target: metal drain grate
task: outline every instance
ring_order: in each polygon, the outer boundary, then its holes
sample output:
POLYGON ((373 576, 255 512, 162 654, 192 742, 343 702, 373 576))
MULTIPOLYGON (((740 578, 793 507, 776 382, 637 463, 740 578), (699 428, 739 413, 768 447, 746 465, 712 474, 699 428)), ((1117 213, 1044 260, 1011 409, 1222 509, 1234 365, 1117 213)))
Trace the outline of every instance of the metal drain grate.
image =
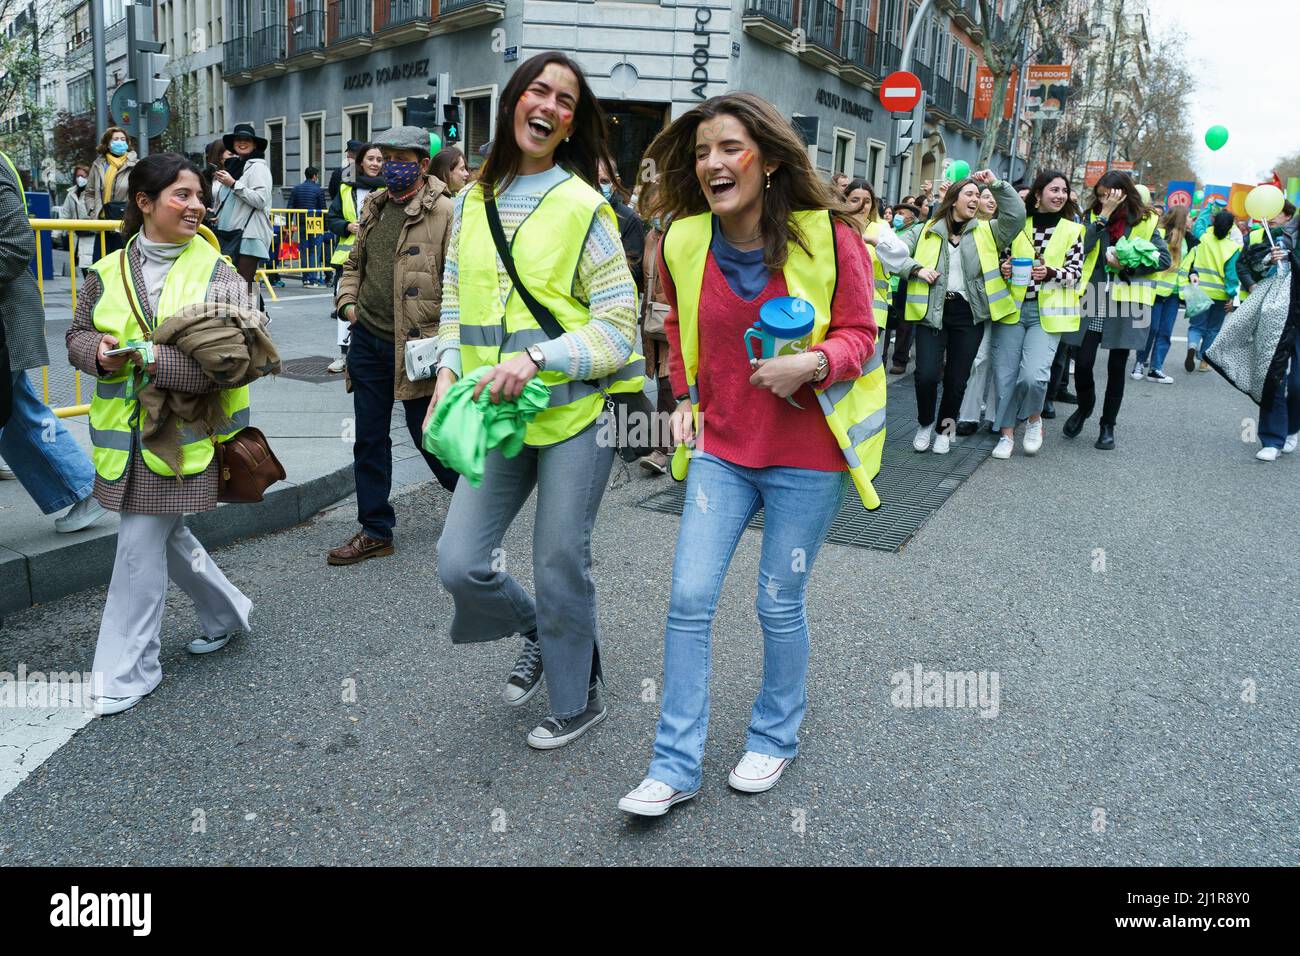
POLYGON ((327 368, 337 357, 323 356, 309 356, 282 361, 282 368, 281 377, 312 383, 323 383, 343 380, 343 375, 329 372, 327 368))
MULTIPOLYGON (((866 511, 852 486, 828 534, 828 541, 867 549, 898 552, 990 454, 997 437, 984 430, 967 437, 954 438, 950 454, 916 453, 910 445, 917 429, 914 394, 910 378, 903 382, 891 382, 889 388, 887 430, 881 470, 873 484, 883 503, 877 511, 866 511)), ((637 506, 657 512, 680 515, 684 504, 685 484, 674 483, 674 487, 646 498, 637 506)), ((764 515, 761 510, 750 523, 751 528, 762 528, 764 515)))

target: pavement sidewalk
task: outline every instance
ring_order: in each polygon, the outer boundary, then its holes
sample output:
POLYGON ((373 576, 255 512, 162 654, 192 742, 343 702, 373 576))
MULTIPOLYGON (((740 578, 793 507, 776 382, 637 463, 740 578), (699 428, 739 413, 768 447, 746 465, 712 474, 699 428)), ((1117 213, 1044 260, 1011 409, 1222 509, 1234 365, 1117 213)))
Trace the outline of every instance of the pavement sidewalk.
MULTIPOLYGON (((353 492, 351 436, 352 403, 339 374, 319 383, 280 376, 255 382, 251 389, 252 423, 266 434, 288 477, 270 489, 265 501, 256 505, 220 505, 215 511, 190 517, 187 521, 209 548, 296 525, 353 492)), ((43 515, 17 480, 0 483, 0 615, 109 582, 116 545, 116 515, 83 532, 62 535, 54 531, 54 515, 43 515)), ((296 279, 287 279, 278 302, 267 301, 271 332, 284 362, 316 356, 332 360, 337 354, 334 323, 329 317, 331 294, 327 289, 303 288, 296 279)), ((47 340, 50 354, 49 403, 55 407, 76 404, 73 370, 66 364, 64 336, 71 320, 70 282, 66 276, 46 282, 47 340)), ((395 489, 431 478, 396 405, 392 431, 395 489)), ((91 450, 85 416, 62 420, 86 450, 91 450)), ((44 394, 41 372, 30 373, 38 394, 44 394)), ((82 379, 82 396, 88 397, 93 383, 82 379)))

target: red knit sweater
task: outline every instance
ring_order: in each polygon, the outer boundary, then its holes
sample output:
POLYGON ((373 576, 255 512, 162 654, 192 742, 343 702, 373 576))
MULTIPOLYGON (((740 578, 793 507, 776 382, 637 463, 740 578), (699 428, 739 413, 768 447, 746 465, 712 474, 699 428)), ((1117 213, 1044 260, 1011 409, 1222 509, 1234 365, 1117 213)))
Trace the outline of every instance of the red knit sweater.
MULTIPOLYGON (((789 294, 782 272, 774 272, 761 294, 751 302, 740 298, 730 287, 709 252, 699 303, 699 367, 697 381, 704 424, 696 446, 719 458, 746 467, 786 466, 822 471, 847 471, 846 461, 826 423, 811 385, 804 384, 792 397, 801 409, 748 382, 752 373, 743 343, 743 332, 758 320, 760 306, 769 299, 789 294)), ((830 368, 825 383, 855 379, 874 351, 877 329, 872 310, 873 278, 870 255, 860 236, 847 225, 835 223, 838 278, 828 335, 816 348, 826 354, 830 368)), ((675 288, 661 254, 659 268, 664 294, 671 308, 665 326, 670 345, 670 375, 674 396, 687 393, 679 336, 675 288)))

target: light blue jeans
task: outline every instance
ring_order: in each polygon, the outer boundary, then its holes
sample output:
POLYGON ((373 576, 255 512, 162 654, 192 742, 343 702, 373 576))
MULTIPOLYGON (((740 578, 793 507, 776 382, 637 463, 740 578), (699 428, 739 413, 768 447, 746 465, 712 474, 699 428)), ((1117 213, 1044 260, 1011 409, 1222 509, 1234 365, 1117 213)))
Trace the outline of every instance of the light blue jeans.
POLYGON ((849 479, 847 472, 828 472, 788 467, 746 468, 703 453, 691 461, 674 564, 672 588, 665 639, 662 707, 648 776, 686 792, 700 787, 708 721, 711 660, 711 626, 728 566, 747 523, 761 507, 765 510, 756 607, 764 638, 763 681, 753 708, 745 749, 776 757, 794 757, 807 700, 805 681, 810 649, 804 603, 806 586, 813 562, 843 501, 849 479))
POLYGON ((0 431, 0 454, 44 514, 51 514, 66 508, 89 496, 93 491, 95 472, 91 460, 53 412, 37 395, 25 371, 12 372, 13 394, 11 418, 0 431))

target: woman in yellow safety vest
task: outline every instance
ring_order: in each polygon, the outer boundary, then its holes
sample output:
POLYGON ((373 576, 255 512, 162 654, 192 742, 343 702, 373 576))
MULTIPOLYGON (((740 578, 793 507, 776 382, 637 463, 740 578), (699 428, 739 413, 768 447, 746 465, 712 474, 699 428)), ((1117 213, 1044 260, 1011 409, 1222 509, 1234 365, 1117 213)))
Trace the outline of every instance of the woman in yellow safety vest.
MULTIPOLYGON (((358 149, 354 162, 344 173, 337 195, 332 199, 325 217, 325 227, 338 238, 330 260, 334 270, 334 287, 336 294, 343 267, 354 245, 359 229, 360 215, 369 196, 385 189, 385 181, 382 176, 383 154, 380 146, 367 142, 358 149)), ((351 324, 336 315, 337 342, 341 356, 328 366, 328 371, 338 373, 344 371, 351 330, 351 324)))
POLYGON ((1138 352, 1131 378, 1136 381, 1145 378, 1163 384, 1172 384, 1175 380, 1163 372, 1163 363, 1170 349, 1172 332, 1180 306, 1180 291, 1186 280, 1191 247, 1198 242, 1188 231, 1188 207, 1174 206, 1162 215, 1159 229, 1169 248, 1171 259, 1169 268, 1153 277, 1156 284, 1156 297, 1152 312, 1151 326, 1145 346, 1138 352))
POLYGON ((130 173, 129 194, 122 228, 125 250, 98 260, 81 290, 73 322, 66 336, 69 359, 76 368, 97 379, 89 416, 97 501, 121 515, 114 566, 93 665, 95 708, 99 714, 117 713, 135 705, 160 683, 160 635, 168 582, 176 583, 194 601, 203 634, 186 645, 192 654, 220 651, 236 633, 247 630, 252 601, 229 582, 184 522, 184 514, 209 510, 217 506, 218 480, 214 438, 182 426, 178 463, 153 454, 141 442, 142 408, 136 394, 147 382, 179 394, 222 391, 222 409, 232 429, 217 438, 228 438, 248 423, 248 387, 222 390, 189 355, 175 346, 148 342, 157 326, 184 307, 211 301, 255 310, 246 283, 196 231, 207 210, 200 170, 180 154, 159 153, 140 161, 130 173), (114 353, 118 349, 147 341, 154 358, 146 364, 145 352, 114 353))
POLYGON ((1187 372, 1196 370, 1196 358, 1200 358, 1199 370, 1206 373, 1210 368, 1205 355, 1222 327, 1226 314, 1234 309, 1239 280, 1236 265, 1243 247, 1234 233, 1235 218, 1230 211, 1224 210, 1215 214, 1211 228, 1202 234, 1201 241, 1191 253, 1188 268, 1189 282, 1198 285, 1213 301, 1211 307, 1189 321, 1188 345, 1184 366, 1187 372))
POLYGON ((596 425, 611 395, 642 392, 645 364, 633 348, 638 316, 636 286, 628 268, 614 211, 595 187, 602 160, 612 169, 603 113, 579 66, 565 54, 552 51, 532 57, 515 71, 501 95, 497 128, 478 182, 458 195, 444 266, 436 386, 429 416, 459 376, 479 375, 473 398, 489 388, 491 402, 514 401, 535 376, 550 389, 549 405, 528 425, 521 452, 509 459, 498 449, 488 452, 482 484, 458 483, 438 545, 438 575, 455 602, 450 637, 457 643, 524 637, 524 647, 502 695, 508 705, 521 706, 538 690, 544 669, 551 713, 526 736, 529 746, 545 750, 568 744, 607 716, 596 682, 600 674, 594 583, 591 577, 591 533, 615 453, 606 429, 596 425), (508 571, 500 546, 508 527, 535 487, 537 492, 533 550, 535 599, 508 571), (553 338, 546 327, 564 331, 553 338))
POLYGON ((1157 291, 1154 274, 1168 270, 1172 257, 1158 229, 1158 215, 1140 197, 1132 178, 1127 173, 1111 171, 1102 176, 1095 187, 1093 203, 1086 219, 1084 282, 1080 329, 1062 334, 1064 343, 1079 346, 1074 360, 1078 408, 1065 422, 1062 431, 1066 438, 1077 438, 1096 405, 1096 388, 1093 371, 1098 349, 1109 349, 1106 389, 1096 449, 1115 449, 1115 427, 1128 373, 1128 352, 1144 347, 1157 291), (1126 268, 1118 258, 1114 247, 1125 238, 1148 240, 1157 250, 1157 264, 1126 268))
POLYGON ((1024 226, 1025 205, 1010 184, 996 179, 991 171, 985 169, 949 187, 935 212, 911 244, 912 253, 900 272, 907 280, 906 320, 919 323, 916 334, 916 389, 919 426, 912 445, 917 452, 932 450, 940 455, 949 452, 971 370, 983 336, 982 323, 1014 317, 1019 308, 1000 270, 1001 253, 1024 226), (992 221, 979 218, 981 193, 987 185, 1000 213, 992 221), (943 386, 942 402, 937 401, 941 377, 943 386), (939 426, 936 433, 936 403, 939 426))
POLYGON ((871 264, 856 221, 838 191, 827 187, 811 165, 803 142, 777 108, 751 93, 715 96, 687 112, 656 138, 647 155, 660 174, 654 205, 669 225, 660 247, 673 387, 679 402, 671 421, 676 442, 695 440, 676 551, 665 637, 662 707, 648 775, 618 803, 625 812, 653 817, 699 792, 708 718, 712 623, 723 581, 743 530, 761 507, 765 516, 756 608, 763 633, 763 683, 753 707, 743 754, 727 779, 733 789, 754 793, 772 788, 797 752, 799 727, 805 711, 809 640, 804 594, 812 565, 853 479, 867 508, 880 503, 870 482, 878 472, 884 437, 885 376, 876 347, 876 323, 864 303, 872 300, 871 264))
POLYGON ((1013 279, 1012 257, 1033 262, 1026 284, 1012 282, 1011 290, 1020 307, 1017 314, 992 323, 992 364, 998 398, 994 422, 1001 435, 991 457, 1009 459, 1014 449, 1014 431, 1019 421, 1025 421, 1023 453, 1035 456, 1043 444, 1042 410, 1061 333, 1076 330, 1080 323, 1079 292, 1084 272, 1083 226, 1075 221, 1077 210, 1069 200, 1070 182, 1066 172, 1048 171, 1040 173, 1027 192, 1025 228, 1011 242, 1010 255, 1001 265, 1003 277, 1013 279))
POLYGON ((888 316, 891 298, 891 278, 901 267, 908 257, 909 251, 907 244, 894 233, 890 222, 882 218, 874 190, 865 179, 853 179, 845 187, 845 199, 857 214, 862 226, 862 239, 869 246, 873 275, 873 313, 882 347, 882 360, 887 357, 886 350, 888 316))

